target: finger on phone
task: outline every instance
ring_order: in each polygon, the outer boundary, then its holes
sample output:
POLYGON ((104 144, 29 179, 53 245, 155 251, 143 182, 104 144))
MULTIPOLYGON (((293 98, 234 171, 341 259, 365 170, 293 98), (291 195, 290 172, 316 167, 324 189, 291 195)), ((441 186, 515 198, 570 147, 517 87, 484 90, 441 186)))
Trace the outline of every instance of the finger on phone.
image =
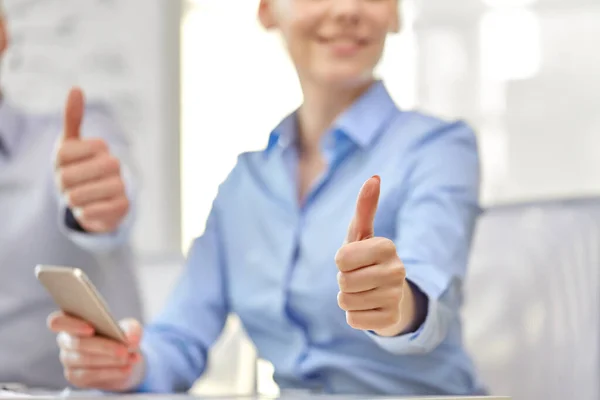
POLYGON ((131 372, 131 367, 120 367, 116 368, 65 368, 65 375, 68 381, 77 386, 84 388, 97 388, 100 384, 113 383, 124 381, 128 378, 131 372))
POLYGON ((60 360, 63 365, 68 368, 115 368, 124 367, 130 364, 131 362, 127 356, 123 357, 118 357, 83 353, 69 350, 61 350, 60 355, 60 360))
POLYGON ((60 332, 57 337, 57 341, 61 349, 68 351, 75 351, 83 354, 98 355, 116 358, 121 358, 128 359, 129 351, 126 346, 113 340, 97 336, 91 337, 82 337, 74 336, 66 332, 60 332))
POLYGON ((89 323, 75 317, 67 315, 61 311, 51 313, 47 320, 47 324, 50 330, 56 333, 63 332, 68 332, 72 334, 83 336, 92 336, 94 333, 94 328, 89 323))

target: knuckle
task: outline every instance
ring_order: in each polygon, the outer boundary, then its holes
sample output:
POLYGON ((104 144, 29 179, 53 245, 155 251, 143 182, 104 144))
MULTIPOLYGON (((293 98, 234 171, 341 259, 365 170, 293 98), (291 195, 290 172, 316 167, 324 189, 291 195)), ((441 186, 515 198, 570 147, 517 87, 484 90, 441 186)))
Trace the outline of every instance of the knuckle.
POLYGON ((337 252, 335 256, 335 262, 338 267, 342 266, 344 265, 347 258, 348 249, 347 245, 343 245, 337 252))
POLYGON ((82 198, 82 194, 80 190, 74 189, 76 190, 69 191, 66 195, 70 206, 77 206, 81 205, 83 199, 82 198))
POLYGON ((342 292, 338 292, 337 298, 338 304, 340 308, 347 311, 349 307, 348 306, 348 295, 342 292))
POLYGON ((61 188, 67 188, 69 187, 71 183, 71 179, 70 175, 67 171, 63 169, 59 169, 58 173, 58 182, 61 188))
POLYGON ((362 327, 362 319, 358 313, 350 312, 346 312, 346 321, 349 326, 355 329, 361 329, 362 327))
POLYGON ((56 154, 56 164, 59 166, 63 165, 67 160, 67 155, 69 150, 67 146, 63 144, 59 148, 56 154))
POLYGON ((112 174, 120 170, 120 161, 114 157, 108 154, 106 154, 101 156, 98 166, 102 174, 107 175, 112 174))
POLYGON ((392 292, 392 298, 394 299, 394 303, 392 304, 399 304, 399 303, 402 298, 403 294, 403 290, 402 286, 398 285, 399 286, 395 286, 392 292))
POLYGON ((124 196, 118 204, 118 206, 117 210, 120 211, 121 214, 123 214, 127 212, 129 208, 129 200, 124 196))
POLYGON ((119 193, 125 193, 125 184, 123 180, 120 176, 114 179, 114 183, 113 184, 115 188, 115 191, 119 193))
POLYGON ((380 251, 387 255, 392 255, 396 253, 396 247, 393 241, 389 239, 385 238, 381 238, 381 239, 378 244, 378 249, 379 247, 380 251))
POLYGON ((90 139, 90 144, 94 150, 94 151, 99 152, 108 152, 109 148, 106 142, 102 139, 96 139, 98 138, 94 139, 90 139))
POLYGON ((405 268, 401 265, 397 266, 395 266, 391 268, 388 268, 388 276, 387 278, 390 283, 396 285, 403 282, 405 278, 406 274, 405 268))
POLYGON ((343 272, 339 271, 337 275, 338 285, 341 291, 343 292, 348 290, 349 288, 349 279, 348 274, 343 272))
POLYGON ((107 167, 109 170, 109 172, 119 172, 121 164, 119 159, 113 156, 109 156, 108 159, 107 163, 107 167))

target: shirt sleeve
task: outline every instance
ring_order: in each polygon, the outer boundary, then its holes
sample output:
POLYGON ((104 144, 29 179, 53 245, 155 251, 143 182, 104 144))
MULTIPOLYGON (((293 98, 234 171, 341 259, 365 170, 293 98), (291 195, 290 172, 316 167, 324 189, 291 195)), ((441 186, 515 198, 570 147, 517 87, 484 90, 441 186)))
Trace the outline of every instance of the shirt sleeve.
POLYGON ((445 124, 445 126, 428 134, 413 148, 414 166, 409 176, 408 192, 397 216, 397 236, 395 240, 398 254, 405 266, 408 280, 417 287, 427 298, 427 311, 424 323, 414 332, 392 337, 381 337, 371 332, 367 332, 379 346, 392 353, 403 354, 428 353, 444 340, 449 328, 459 317, 461 287, 465 277, 472 236, 476 220, 481 211, 479 204, 480 171, 477 144, 473 131, 463 123, 445 124))
POLYGON ((160 316, 149 326, 145 329, 142 347, 146 365, 145 378, 137 390, 141 392, 167 393, 188 391, 205 369, 207 360, 207 352, 217 339, 222 331, 229 311, 227 296, 224 258, 219 235, 217 203, 216 201, 208 218, 204 234, 193 242, 185 269, 160 316))
MULTIPOLYGON (((121 174, 125 183, 126 193, 130 202, 130 210, 116 231, 103 234, 89 233, 79 227, 73 217, 74 210, 69 209, 66 200, 55 186, 59 210, 58 224, 64 234, 77 245, 87 250, 95 252, 107 252, 129 241, 133 225, 136 207, 136 191, 137 173, 134 165, 130 140, 119 126, 109 108, 99 103, 93 103, 86 107, 82 127, 82 136, 86 138, 101 138, 106 141, 112 154, 121 161, 121 174)), ((57 137, 57 146, 61 137, 57 137)))

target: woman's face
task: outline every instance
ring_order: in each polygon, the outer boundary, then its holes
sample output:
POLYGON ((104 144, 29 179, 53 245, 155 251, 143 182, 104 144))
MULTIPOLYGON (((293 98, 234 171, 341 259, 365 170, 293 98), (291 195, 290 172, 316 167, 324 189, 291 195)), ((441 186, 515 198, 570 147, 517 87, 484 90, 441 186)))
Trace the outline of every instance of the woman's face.
POLYGON ((381 57, 388 32, 398 31, 398 0, 261 0, 259 10, 259 19, 266 29, 278 29, 282 35, 301 80, 309 80, 318 84, 329 86, 352 85, 371 78, 374 69, 381 57))

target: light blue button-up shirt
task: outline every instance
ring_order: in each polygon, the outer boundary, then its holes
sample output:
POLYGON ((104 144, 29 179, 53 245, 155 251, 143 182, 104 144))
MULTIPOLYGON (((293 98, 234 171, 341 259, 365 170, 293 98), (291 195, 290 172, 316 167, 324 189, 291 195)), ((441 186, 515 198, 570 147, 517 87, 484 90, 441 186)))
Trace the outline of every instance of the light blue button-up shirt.
POLYGON ((460 315, 461 293, 474 223, 478 215, 479 167, 476 141, 472 130, 462 122, 450 123, 414 112, 399 111, 381 82, 377 82, 335 122, 321 143, 328 167, 312 188, 303 205, 298 203, 296 174, 295 115, 288 116, 272 133, 266 150, 243 154, 218 192, 203 235, 193 242, 186 268, 160 317, 147 328, 142 346, 147 361, 146 376, 140 391, 170 392, 188 389, 205 369, 207 352, 219 335, 229 312, 237 313, 261 356, 274 364, 276 381, 282 389, 305 388, 331 393, 381 394, 397 395, 474 394, 482 392, 471 361, 462 345, 460 315), (407 278, 429 298, 426 321, 415 333, 387 338, 351 328, 337 303, 338 283, 334 256, 344 240, 361 185, 375 173, 381 176, 382 189, 374 234, 394 240, 407 271, 407 278))
MULTIPOLYGON (((76 231, 67 225, 65 215, 67 207, 54 182, 54 160, 56 145, 62 131, 62 117, 58 114, 34 114, 25 112, 0 99, 0 382, 18 382, 34 387, 61 389, 67 385, 59 359, 55 336, 46 327, 46 317, 58 308, 35 277, 34 268, 36 264, 67 265, 83 269, 105 297, 115 316, 122 317, 133 315, 142 317, 141 306, 134 276, 134 258, 129 242, 132 219, 130 214, 116 233, 100 235, 76 231)), ((82 131, 83 137, 99 137, 106 140, 113 153, 121 159, 126 172, 131 170, 128 141, 105 106, 95 102, 86 108, 82 131)), ((128 193, 134 209, 135 205, 132 174, 126 175, 128 193)))

